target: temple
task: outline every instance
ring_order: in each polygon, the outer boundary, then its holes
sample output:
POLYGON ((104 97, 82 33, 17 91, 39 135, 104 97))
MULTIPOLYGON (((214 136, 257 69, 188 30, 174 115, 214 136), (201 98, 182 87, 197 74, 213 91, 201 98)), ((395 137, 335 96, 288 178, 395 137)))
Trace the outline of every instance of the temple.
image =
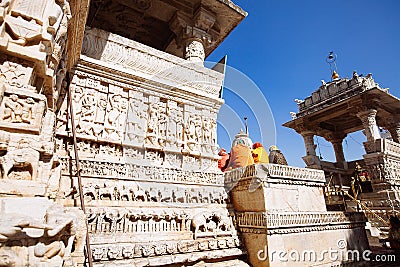
POLYGON ((399 188, 400 146, 399 142, 400 134, 400 99, 389 93, 389 89, 380 87, 369 74, 364 77, 354 72, 351 78, 338 78, 323 84, 303 101, 298 101, 298 112, 292 115, 292 120, 283 125, 293 129, 304 138, 306 154, 303 159, 308 168, 319 169, 325 171, 330 188, 326 189, 328 207, 335 209, 342 204, 342 209, 352 210, 356 207, 350 203, 355 200, 330 191, 335 188, 350 188, 355 175, 354 170, 358 167, 360 172, 363 168, 368 175, 363 176, 362 187, 358 199, 371 223, 379 228, 381 237, 387 236, 388 219, 390 215, 395 215, 400 209, 399 194, 399 188), (364 142, 365 154, 361 160, 347 162, 344 156, 342 144, 347 134, 362 130, 367 140, 364 142), (323 161, 316 155, 314 140, 314 136, 321 136, 331 143, 336 157, 336 162, 323 161), (369 182, 373 187, 366 186, 369 182), (387 130, 383 133, 381 129, 387 130))
MULTIPOLYGON (((370 76, 339 80, 326 84, 301 104, 297 117, 285 125, 300 132, 305 137, 307 152, 306 165, 320 170, 275 164, 254 164, 233 169, 225 173, 218 169, 217 115, 222 104, 221 93, 224 77, 223 68, 218 64, 211 69, 204 67, 204 60, 246 16, 246 12, 229 0, 13 0, 0 1, 0 266, 38 266, 45 267, 178 266, 215 267, 282 266, 282 261, 274 260, 274 251, 295 249, 299 251, 313 250, 317 256, 332 247, 341 252, 368 250, 364 214, 356 211, 328 211, 324 198, 325 172, 334 172, 336 181, 346 185, 352 165, 345 162, 340 142, 348 132, 364 128, 368 139, 365 145, 367 153, 361 165, 369 170, 375 195, 361 195, 373 198, 371 210, 378 201, 396 203, 399 156, 399 119, 398 100, 376 85, 370 76), (335 143, 338 163, 325 163, 316 158, 313 141, 313 134, 320 134, 335 143), (380 138, 377 124, 389 128, 394 141, 380 138)), ((246 133, 240 132, 233 143, 251 147, 252 142, 246 133)), ((349 260, 322 258, 317 264, 336 265, 349 260)), ((292 266, 309 266, 308 261, 296 261, 292 266)))

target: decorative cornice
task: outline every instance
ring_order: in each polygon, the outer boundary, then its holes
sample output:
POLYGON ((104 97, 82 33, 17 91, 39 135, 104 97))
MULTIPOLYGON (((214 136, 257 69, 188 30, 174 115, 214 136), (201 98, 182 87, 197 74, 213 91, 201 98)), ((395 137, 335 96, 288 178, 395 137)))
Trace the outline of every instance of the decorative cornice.
POLYGON ((215 71, 190 63, 185 60, 139 43, 119 36, 114 34, 105 32, 101 30, 92 28, 86 28, 82 51, 81 59, 90 62, 109 68, 131 73, 133 72, 138 78, 162 83, 190 93, 215 99, 219 98, 219 95, 223 80, 224 75, 215 71))
POLYGON ((268 183, 272 183, 276 180, 288 180, 288 183, 298 182, 302 182, 325 183, 325 176, 322 170, 309 169, 290 166, 274 164, 256 164, 241 168, 235 169, 231 171, 225 173, 225 183, 236 183, 240 180, 244 180, 252 178, 260 181, 268 183))
POLYGON ((282 213, 260 212, 236 212, 236 222, 241 232, 267 232, 267 234, 283 234, 304 232, 326 230, 330 230, 361 227, 365 225, 366 219, 363 213, 324 212, 286 212, 282 213))

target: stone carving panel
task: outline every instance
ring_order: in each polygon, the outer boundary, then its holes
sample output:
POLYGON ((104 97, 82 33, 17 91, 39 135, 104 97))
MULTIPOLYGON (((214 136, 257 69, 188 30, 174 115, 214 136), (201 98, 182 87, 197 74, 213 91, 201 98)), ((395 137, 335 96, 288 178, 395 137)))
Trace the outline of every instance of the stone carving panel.
POLYGON ((133 91, 129 91, 129 97, 127 118, 126 125, 126 134, 124 139, 124 143, 129 144, 136 146, 143 146, 144 142, 145 136, 147 129, 148 110, 147 99, 142 93, 133 91))
MULTIPOLYGON (((120 142, 123 138, 123 134, 125 130, 126 116, 128 106, 127 93, 123 91, 123 88, 110 85, 88 78, 81 77, 74 75, 72 87, 72 99, 74 110, 74 118, 76 127, 76 131, 79 136, 97 140, 106 140, 112 142, 120 142)), ((68 112, 66 103, 65 102, 62 108, 61 107, 58 123, 57 122, 58 133, 66 135, 65 130, 68 112)))
MULTIPOLYGON (((147 181, 170 181, 186 183, 192 183, 222 185, 223 181, 222 174, 215 172, 205 172, 197 170, 184 170, 173 167, 168 168, 161 166, 148 166, 130 163, 108 162, 100 161, 89 159, 80 159, 81 169, 81 175, 89 177, 111 177, 115 179, 128 179, 135 180, 137 179, 147 181)), ((69 159, 62 157, 58 160, 60 161, 62 174, 69 175, 69 159)), ((72 172, 75 173, 75 165, 72 161, 72 172)))
POLYGON ((0 83, 21 88, 22 87, 28 88, 30 91, 34 88, 29 86, 31 84, 34 77, 33 70, 33 64, 27 62, 17 58, 8 56, 3 53, 0 57, 0 83))
POLYGON ((0 213, 0 242, 1 246, 0 250, 0 254, 7 263, 1 262, 7 266, 37 266, 41 265, 46 266, 64 266, 67 262, 71 267, 75 264, 82 264, 84 260, 83 253, 86 230, 84 213, 76 209, 67 209, 43 199, 39 200, 32 198, 26 200, 14 198, 8 198, 1 201, 3 209, 0 213), (22 205, 19 210, 15 210, 16 205, 22 205), (31 213, 32 208, 35 208, 35 214, 31 213))
POLYGON ((32 131, 38 133, 45 108, 45 101, 44 96, 33 93, 25 93, 16 89, 12 91, 6 91, 2 102, 0 108, 0 126, 19 130, 32 131))

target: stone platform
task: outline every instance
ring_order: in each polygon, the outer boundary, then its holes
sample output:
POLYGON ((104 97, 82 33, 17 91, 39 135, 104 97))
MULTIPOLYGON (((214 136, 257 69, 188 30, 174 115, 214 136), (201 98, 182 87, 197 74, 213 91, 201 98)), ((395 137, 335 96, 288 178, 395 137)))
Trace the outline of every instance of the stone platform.
POLYGON ((321 264, 334 264, 347 261, 345 254, 352 250, 361 253, 369 248, 364 228, 366 219, 362 213, 327 212, 323 194, 323 187, 325 183, 325 177, 323 171, 271 164, 259 164, 234 170, 225 174, 225 183, 227 187, 232 189, 231 194, 232 200, 236 213, 236 222, 239 234, 242 236, 249 255, 249 262, 254 266, 311 266, 321 264), (337 258, 327 256, 329 251, 337 251, 337 258))

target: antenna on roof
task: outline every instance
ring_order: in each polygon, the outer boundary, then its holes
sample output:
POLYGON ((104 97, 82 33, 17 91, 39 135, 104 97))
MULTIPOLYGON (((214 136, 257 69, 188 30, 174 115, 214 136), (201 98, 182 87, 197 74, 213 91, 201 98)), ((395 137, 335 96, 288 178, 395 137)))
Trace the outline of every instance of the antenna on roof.
POLYGON ((337 56, 332 50, 327 57, 326 60, 327 63, 329 64, 331 72, 331 79, 334 80, 339 78, 339 76, 336 63, 337 56))

